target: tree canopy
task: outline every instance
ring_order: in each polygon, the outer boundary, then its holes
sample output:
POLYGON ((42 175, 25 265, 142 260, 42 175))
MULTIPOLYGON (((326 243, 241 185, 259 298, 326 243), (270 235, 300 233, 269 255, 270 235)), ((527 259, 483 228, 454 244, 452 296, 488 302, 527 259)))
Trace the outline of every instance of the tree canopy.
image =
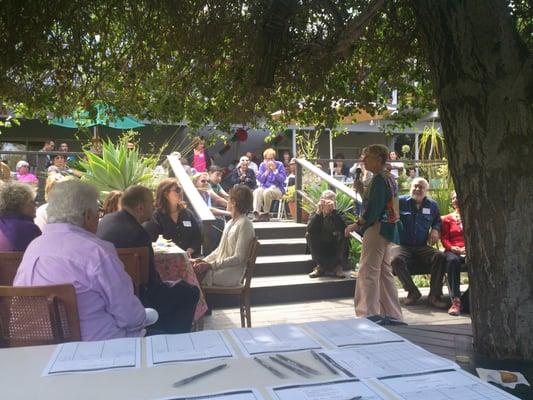
MULTIPOLYGON (((406 1, 322 0, 261 0, 107 1, 47 1, 46 6, 32 1, 3 0, 0 18, 0 45, 3 53, 0 59, 0 100, 24 116, 64 115, 79 107, 89 107, 98 100, 107 101, 121 111, 156 120, 177 121, 185 119, 197 125, 212 121, 216 123, 251 123, 270 118, 271 113, 282 109, 285 120, 297 120, 303 124, 333 125, 343 116, 353 114, 356 108, 383 110, 393 88, 398 90, 400 103, 403 108, 422 110, 435 107, 427 64, 421 47, 411 5, 406 1)), ((530 49, 533 45, 531 2, 514 0, 509 7, 524 42, 530 49)))

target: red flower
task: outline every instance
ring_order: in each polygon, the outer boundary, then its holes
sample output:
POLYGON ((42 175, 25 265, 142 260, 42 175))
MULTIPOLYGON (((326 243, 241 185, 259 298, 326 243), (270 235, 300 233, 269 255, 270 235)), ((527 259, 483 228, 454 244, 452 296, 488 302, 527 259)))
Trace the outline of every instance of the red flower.
POLYGON ((236 137, 238 141, 243 142, 247 140, 248 136, 248 134, 246 130, 242 128, 238 128, 235 133, 235 137, 236 137))

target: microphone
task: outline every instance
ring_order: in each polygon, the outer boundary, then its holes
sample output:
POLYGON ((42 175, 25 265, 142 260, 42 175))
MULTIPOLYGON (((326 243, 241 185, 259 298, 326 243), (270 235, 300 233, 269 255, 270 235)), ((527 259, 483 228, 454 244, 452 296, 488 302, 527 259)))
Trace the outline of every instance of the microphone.
POLYGON ((362 169, 358 167, 357 169, 356 167, 355 174, 355 180, 360 180, 362 172, 362 169))

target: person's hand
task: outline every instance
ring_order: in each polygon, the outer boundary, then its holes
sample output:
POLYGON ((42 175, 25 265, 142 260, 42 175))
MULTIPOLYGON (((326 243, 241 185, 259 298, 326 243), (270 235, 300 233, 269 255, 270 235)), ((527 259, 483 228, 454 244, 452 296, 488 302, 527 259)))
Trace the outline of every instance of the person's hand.
POLYGON ((189 258, 191 258, 194 252, 194 249, 190 248, 188 248, 187 247, 186 252, 189 258))
POLYGON ((197 259, 190 259, 191 265, 193 265, 193 266, 198 263, 204 262, 204 260, 200 258, 195 258, 197 259))
POLYGON ((438 230, 434 229, 433 228, 430 232, 428 239, 428 244, 431 246, 437 243, 440 237, 440 234, 438 230))
POLYGON ((212 269, 212 265, 202 260, 202 261, 199 262, 194 264, 193 267, 195 270, 199 270, 200 271, 205 270, 212 269))
POLYGON ((345 237, 348 237, 352 231, 353 231, 357 230, 358 226, 357 223, 356 223, 348 225, 345 229, 345 237))
POLYGON ((268 166, 271 171, 274 172, 276 169, 276 163, 274 161, 270 161, 268 166))

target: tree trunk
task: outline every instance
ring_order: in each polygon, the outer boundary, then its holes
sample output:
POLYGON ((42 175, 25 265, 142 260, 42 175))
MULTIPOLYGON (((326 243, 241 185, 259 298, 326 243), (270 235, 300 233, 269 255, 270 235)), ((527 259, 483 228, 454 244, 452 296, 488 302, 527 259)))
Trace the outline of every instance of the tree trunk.
POLYGON ((505 1, 490 0, 476 1, 453 1, 411 0, 420 31, 419 36, 428 58, 445 137, 451 172, 455 183, 463 215, 470 277, 472 320, 476 352, 496 359, 533 360, 533 124, 531 85, 532 74, 528 51, 518 35, 505 1))

